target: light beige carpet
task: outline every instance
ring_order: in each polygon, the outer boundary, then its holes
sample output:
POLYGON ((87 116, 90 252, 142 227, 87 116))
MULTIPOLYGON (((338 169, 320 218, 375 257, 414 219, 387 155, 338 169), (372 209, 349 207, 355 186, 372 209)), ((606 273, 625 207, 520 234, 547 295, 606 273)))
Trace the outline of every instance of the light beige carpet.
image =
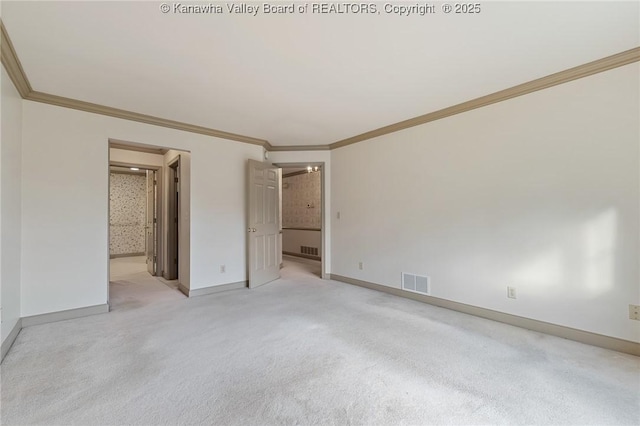
POLYGON ((195 298, 145 299, 142 292, 129 297, 123 292, 116 298, 113 313, 25 328, 2 364, 2 424, 79 424, 83 425, 166 424, 269 425, 282 424, 319 425, 480 424, 640 424, 640 359, 634 357, 478 318, 338 282, 323 281, 307 273, 310 265, 288 262, 282 279, 254 290, 238 290, 195 298))

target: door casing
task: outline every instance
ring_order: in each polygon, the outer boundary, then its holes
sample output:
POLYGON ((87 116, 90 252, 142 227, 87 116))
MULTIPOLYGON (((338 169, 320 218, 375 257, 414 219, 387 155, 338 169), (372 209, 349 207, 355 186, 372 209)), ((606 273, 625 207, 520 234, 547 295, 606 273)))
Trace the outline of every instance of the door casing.
POLYGON ((158 195, 158 173, 154 170, 146 170, 146 207, 145 242, 145 252, 147 264, 147 271, 153 276, 158 275, 158 214, 159 208, 158 195))
POLYGON ((167 164, 168 181, 167 196, 167 206, 166 259, 165 267, 163 277, 169 280, 179 279, 179 260, 180 252, 179 248, 180 222, 180 186, 181 182, 180 165, 181 158, 179 154, 174 160, 167 164))

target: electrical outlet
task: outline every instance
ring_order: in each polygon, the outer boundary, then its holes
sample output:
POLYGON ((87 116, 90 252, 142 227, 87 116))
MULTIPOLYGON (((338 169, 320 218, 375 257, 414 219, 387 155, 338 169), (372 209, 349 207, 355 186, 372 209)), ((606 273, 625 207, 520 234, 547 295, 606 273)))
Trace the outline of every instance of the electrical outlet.
POLYGON ((359 262, 359 269, 362 270, 363 270, 363 262, 359 262))
POLYGON ((225 273, 226 271, 226 267, 223 263, 223 265, 220 265, 220 273, 225 273))
POLYGON ((516 291, 515 287, 507 287, 507 297, 509 298, 516 299, 516 291))
POLYGON ((634 305, 630 304, 629 307, 629 318, 635 320, 640 320, 640 305, 634 305))
POLYGON ((341 215, 339 211, 337 213, 337 219, 340 219, 341 215))

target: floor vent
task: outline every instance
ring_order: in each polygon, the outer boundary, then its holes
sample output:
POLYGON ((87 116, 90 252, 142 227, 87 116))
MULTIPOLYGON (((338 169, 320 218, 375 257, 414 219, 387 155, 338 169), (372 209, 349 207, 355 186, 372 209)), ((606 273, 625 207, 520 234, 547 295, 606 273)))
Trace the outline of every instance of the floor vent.
POLYGON ((317 247, 315 247, 301 246, 300 248, 300 252, 303 254, 318 256, 319 250, 317 247))
POLYGON ((426 295, 430 295, 430 278, 427 276, 423 276, 412 274, 406 273, 402 273, 402 289, 413 292, 426 295))

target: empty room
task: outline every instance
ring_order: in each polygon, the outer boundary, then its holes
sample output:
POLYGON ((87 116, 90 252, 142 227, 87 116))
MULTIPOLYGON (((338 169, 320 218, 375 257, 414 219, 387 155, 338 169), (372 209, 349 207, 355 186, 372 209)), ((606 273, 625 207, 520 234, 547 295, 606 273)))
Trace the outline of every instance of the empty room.
POLYGON ((640 425, 640 3, 636 1, 337 2, 273 1, 4 1, 0 2, 1 33, 0 188, 1 424, 16 425, 433 425, 437 424, 640 425))

